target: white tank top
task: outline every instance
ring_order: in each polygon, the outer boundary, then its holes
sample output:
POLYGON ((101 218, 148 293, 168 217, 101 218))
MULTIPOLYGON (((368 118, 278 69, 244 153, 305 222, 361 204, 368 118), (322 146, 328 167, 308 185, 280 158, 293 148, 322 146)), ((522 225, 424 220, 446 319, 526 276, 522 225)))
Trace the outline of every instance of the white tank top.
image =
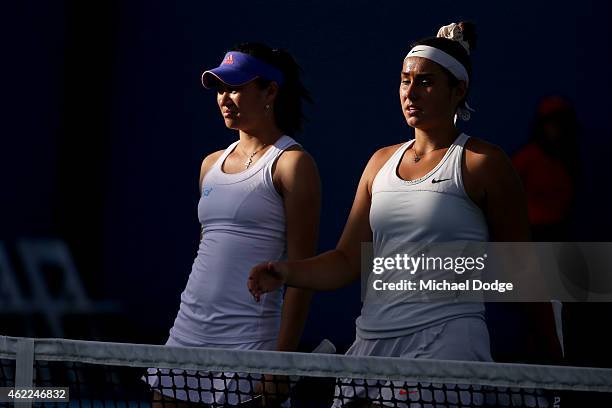
MULTIPOLYGON (((434 169, 421 178, 409 181, 401 179, 398 175, 398 169, 401 159, 414 140, 407 142, 398 149, 378 172, 373 182, 371 206, 369 217, 373 236, 374 257, 391 257, 406 247, 406 242, 423 243, 461 241, 488 241, 489 237, 487 224, 483 213, 465 192, 462 176, 462 159, 465 143, 470 137, 462 133, 457 138, 434 169)), ((459 317, 472 316, 484 317, 484 305, 480 303, 406 302, 405 295, 396 297, 394 301, 376 302, 370 301, 367 290, 360 317, 356 319, 357 332, 360 337, 368 339, 398 337, 459 317)))
POLYGON ((180 341, 213 344, 238 344, 276 339, 279 331, 282 300, 281 290, 266 294, 259 303, 255 302, 246 285, 249 271, 257 263, 284 258, 286 252, 285 217, 283 200, 274 187, 272 176, 272 166, 281 153, 289 147, 297 144, 290 136, 282 136, 250 168, 235 174, 224 173, 221 168, 227 156, 234 150, 239 141, 231 144, 206 174, 202 183, 202 192, 198 206, 198 217, 203 229, 203 235, 186 287, 181 296, 180 308, 170 335, 180 341))

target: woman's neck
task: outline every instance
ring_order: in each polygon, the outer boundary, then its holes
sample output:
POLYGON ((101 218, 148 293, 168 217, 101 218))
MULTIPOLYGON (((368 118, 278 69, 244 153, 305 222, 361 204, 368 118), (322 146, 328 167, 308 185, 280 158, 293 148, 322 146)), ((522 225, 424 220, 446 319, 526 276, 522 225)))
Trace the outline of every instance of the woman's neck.
POLYGON ((454 125, 432 129, 422 130, 424 129, 415 129, 415 141, 413 146, 415 150, 421 153, 426 153, 430 151, 450 146, 459 134, 459 132, 454 125))
POLYGON ((283 132, 275 126, 265 129, 239 130, 240 144, 242 148, 248 151, 258 149, 265 145, 273 145, 283 134, 283 132))

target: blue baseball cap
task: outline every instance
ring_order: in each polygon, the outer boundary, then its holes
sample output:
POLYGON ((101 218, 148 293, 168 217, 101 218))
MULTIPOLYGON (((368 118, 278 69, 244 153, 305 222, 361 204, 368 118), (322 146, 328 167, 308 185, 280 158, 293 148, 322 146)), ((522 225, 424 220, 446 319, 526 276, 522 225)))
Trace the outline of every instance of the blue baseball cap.
POLYGON ((214 88, 217 80, 231 86, 241 86, 259 77, 268 80, 276 81, 281 86, 284 78, 283 74, 279 69, 252 56, 241 52, 233 51, 229 51, 224 57, 219 67, 210 70, 204 71, 201 78, 203 86, 208 89, 214 88))

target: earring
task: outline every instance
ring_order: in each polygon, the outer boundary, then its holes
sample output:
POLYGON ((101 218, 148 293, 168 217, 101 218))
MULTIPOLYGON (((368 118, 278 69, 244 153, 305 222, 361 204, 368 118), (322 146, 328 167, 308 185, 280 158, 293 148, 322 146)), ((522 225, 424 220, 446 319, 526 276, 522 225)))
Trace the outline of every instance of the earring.
POLYGON ((267 104, 265 106, 265 115, 267 116, 269 114, 270 110, 270 106, 271 105, 267 104))

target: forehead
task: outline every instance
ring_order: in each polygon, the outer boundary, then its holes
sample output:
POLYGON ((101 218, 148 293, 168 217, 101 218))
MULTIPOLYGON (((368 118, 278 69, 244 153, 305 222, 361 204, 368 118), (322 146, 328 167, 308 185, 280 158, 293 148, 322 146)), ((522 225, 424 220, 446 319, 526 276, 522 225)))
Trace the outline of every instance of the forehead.
POLYGON ((425 72, 433 74, 442 73, 440 66, 436 63, 426 58, 418 57, 409 57, 404 60, 402 68, 402 73, 411 74, 416 74, 425 72))

